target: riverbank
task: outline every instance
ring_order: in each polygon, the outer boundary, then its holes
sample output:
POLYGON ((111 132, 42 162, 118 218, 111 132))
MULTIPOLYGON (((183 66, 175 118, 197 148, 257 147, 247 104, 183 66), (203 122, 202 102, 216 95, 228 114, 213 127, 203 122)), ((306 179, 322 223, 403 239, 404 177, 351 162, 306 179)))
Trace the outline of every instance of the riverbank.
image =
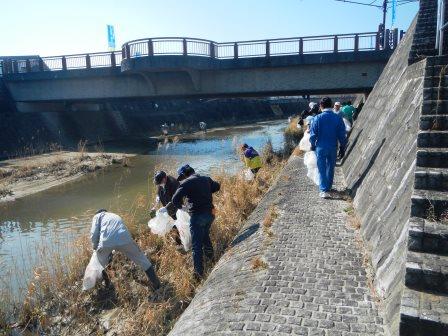
MULTIPOLYGON (((99 284, 92 292, 81 292, 81 279, 91 254, 91 248, 86 235, 67 247, 72 251, 68 257, 54 256, 52 264, 57 266, 53 270, 42 268, 36 269, 24 301, 18 309, 16 324, 6 323, 1 327, 17 330, 41 331, 51 335, 86 334, 110 334, 157 335, 166 334, 193 297, 198 284, 193 280, 191 253, 179 253, 169 238, 161 238, 150 233, 146 225, 141 225, 138 214, 147 211, 147 197, 141 195, 133 202, 133 206, 123 210, 120 214, 128 226, 140 228, 133 237, 155 265, 163 287, 154 294, 145 285, 145 276, 137 266, 131 265, 121 254, 116 254, 107 270, 113 284, 113 288, 105 288, 99 284)), ((283 161, 268 147, 263 156, 265 164, 254 181, 246 181, 241 174, 235 175, 224 172, 215 173, 213 177, 221 183, 221 190, 214 198, 217 212, 211 235, 215 250, 215 261, 229 248, 240 227, 272 184, 283 165, 283 161)), ((208 263, 206 269, 209 273, 214 263, 208 263)), ((0 323, 7 320, 0 315, 0 323)))
POLYGON ((75 180, 86 174, 100 170, 113 165, 126 166, 131 155, 127 154, 105 153, 92 153, 81 151, 76 152, 58 151, 45 154, 0 161, 0 202, 6 202, 15 200, 75 180))
POLYGON ((369 272, 369 257, 363 246, 359 231, 359 224, 353 213, 353 208, 346 195, 344 179, 340 167, 336 169, 334 189, 339 190, 328 200, 320 199, 317 186, 307 177, 307 170, 301 157, 292 156, 272 186, 249 217, 224 255, 211 272, 205 283, 196 292, 195 297, 178 320, 169 334, 173 336, 269 334, 276 335, 383 335, 383 322, 369 272))

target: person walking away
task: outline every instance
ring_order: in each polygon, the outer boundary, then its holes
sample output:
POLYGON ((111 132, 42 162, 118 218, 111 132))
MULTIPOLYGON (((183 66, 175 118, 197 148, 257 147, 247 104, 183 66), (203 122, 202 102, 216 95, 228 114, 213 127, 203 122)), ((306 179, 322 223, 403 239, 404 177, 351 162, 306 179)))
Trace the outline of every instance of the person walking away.
POLYGON ((310 136, 311 150, 316 152, 318 169, 320 177, 320 181, 319 188, 320 192, 319 196, 323 198, 330 198, 329 192, 332 187, 334 175, 334 170, 336 162, 337 150, 338 141, 340 146, 340 152, 343 156, 347 142, 345 126, 341 117, 332 112, 332 100, 328 97, 324 97, 319 104, 323 112, 315 117, 311 125, 310 136))
POLYGON ((339 102, 335 102, 333 110, 335 114, 340 115, 341 111, 342 113, 341 108, 341 103, 339 102))
POLYGON ((207 259, 213 260, 213 248, 210 236, 210 227, 215 218, 214 213, 213 199, 212 194, 220 190, 220 184, 209 177, 196 174, 193 168, 188 165, 184 165, 178 169, 179 179, 181 182, 180 186, 175 193, 171 202, 175 208, 181 209, 185 199, 190 216, 190 230, 192 238, 192 250, 193 256, 194 272, 196 279, 201 279, 204 274, 203 257, 204 253, 207 259))
POLYGON ((355 114, 356 110, 352 105, 351 101, 348 101, 346 105, 342 107, 341 112, 342 112, 342 116, 350 122, 351 125, 353 122, 353 115, 355 114))
MULTIPOLYGON (((157 187, 157 196, 154 205, 151 210, 151 218, 155 217, 157 204, 161 203, 163 207, 166 207, 169 203, 180 184, 174 176, 167 175, 165 171, 157 171, 154 176, 154 183, 157 187)), ((180 251, 182 247, 182 244, 179 232, 175 224, 170 232, 170 236, 174 242, 177 246, 180 251)), ((168 215, 176 221, 176 210, 173 206, 168 208, 166 208, 168 215)))
MULTIPOLYGON (((144 270, 149 280, 151 289, 155 290, 160 287, 160 282, 151 263, 132 238, 121 217, 104 209, 97 211, 92 220, 91 233, 90 235, 93 249, 97 252, 98 259, 101 265, 105 268, 109 262, 113 250, 119 251, 144 270)), ((106 284, 110 283, 107 273, 103 270, 103 276, 105 280, 106 284)))
POLYGON ((257 173, 262 166, 262 162, 258 152, 252 147, 244 143, 241 147, 241 151, 243 155, 245 164, 247 168, 249 168, 254 175, 257 173))

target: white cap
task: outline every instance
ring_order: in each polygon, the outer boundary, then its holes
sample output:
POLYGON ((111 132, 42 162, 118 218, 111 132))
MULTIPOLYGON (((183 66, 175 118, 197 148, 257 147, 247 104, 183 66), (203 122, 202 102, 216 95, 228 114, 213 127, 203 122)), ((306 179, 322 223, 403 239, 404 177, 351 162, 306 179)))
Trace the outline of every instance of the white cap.
POLYGON ((314 107, 317 103, 313 102, 311 102, 310 101, 309 106, 310 109, 314 107))
POLYGON ((341 103, 339 102, 335 102, 334 105, 342 106, 341 105, 341 103))

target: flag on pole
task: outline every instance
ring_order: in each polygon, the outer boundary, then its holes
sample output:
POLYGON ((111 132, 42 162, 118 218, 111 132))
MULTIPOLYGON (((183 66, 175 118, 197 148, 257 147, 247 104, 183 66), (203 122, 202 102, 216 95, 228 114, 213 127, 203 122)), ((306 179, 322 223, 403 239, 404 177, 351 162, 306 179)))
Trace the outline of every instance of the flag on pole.
POLYGON ((107 25, 108 44, 108 48, 110 51, 114 51, 115 49, 115 38, 114 27, 111 25, 107 25))
POLYGON ((392 6, 391 10, 392 8, 391 21, 391 25, 393 28, 396 20, 396 10, 397 0, 392 0, 392 6))

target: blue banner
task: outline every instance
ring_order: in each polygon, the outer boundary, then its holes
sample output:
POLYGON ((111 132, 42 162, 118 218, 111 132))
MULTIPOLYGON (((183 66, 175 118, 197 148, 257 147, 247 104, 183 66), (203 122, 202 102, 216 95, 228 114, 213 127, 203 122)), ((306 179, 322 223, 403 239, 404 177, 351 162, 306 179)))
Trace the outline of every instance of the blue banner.
POLYGON ((396 0, 392 0, 392 6, 391 10, 392 8, 391 21, 391 26, 393 27, 395 23, 396 19, 396 8, 397 2, 396 0))
POLYGON ((115 50, 115 38, 114 27, 111 25, 107 25, 108 44, 108 48, 111 50, 115 50))

